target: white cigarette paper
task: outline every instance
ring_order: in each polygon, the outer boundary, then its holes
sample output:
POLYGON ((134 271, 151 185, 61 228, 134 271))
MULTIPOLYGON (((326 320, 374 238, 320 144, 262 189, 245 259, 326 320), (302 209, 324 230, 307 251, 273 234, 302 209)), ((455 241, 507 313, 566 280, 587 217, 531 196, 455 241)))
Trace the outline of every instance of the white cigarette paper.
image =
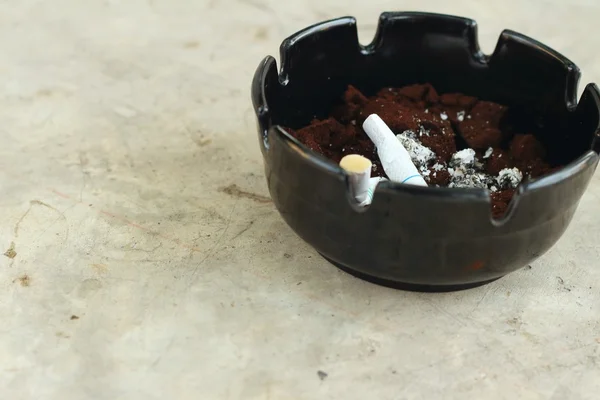
POLYGON ((422 186, 427 186, 427 184, 413 163, 409 153, 399 141, 396 136, 379 116, 375 114, 371 114, 363 123, 363 128, 376 147, 383 168, 390 180, 397 182, 422 186))
POLYGON ((358 202, 362 203, 366 201, 368 197, 369 184, 372 165, 371 161, 365 157, 357 154, 351 154, 343 157, 340 162, 340 167, 344 169, 349 175, 350 182, 352 193, 358 202))
POLYGON ((377 185, 382 181, 387 180, 386 178, 380 177, 373 177, 369 179, 369 187, 367 193, 367 199, 360 203, 360 206, 365 206, 371 204, 374 194, 377 185))

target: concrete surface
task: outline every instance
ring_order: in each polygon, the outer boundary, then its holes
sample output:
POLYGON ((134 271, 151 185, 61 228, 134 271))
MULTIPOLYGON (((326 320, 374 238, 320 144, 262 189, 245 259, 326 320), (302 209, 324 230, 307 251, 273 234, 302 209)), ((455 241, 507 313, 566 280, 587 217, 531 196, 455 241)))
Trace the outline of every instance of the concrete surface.
POLYGON ((512 28, 542 40, 572 58, 584 71, 583 83, 600 80, 600 36, 595 33, 600 7, 596 1, 452 1, 324 1, 284 2, 272 0, 121 0, 20 0, 0 3, 0 135, 0 243, 7 256, 0 256, 0 396, 5 399, 596 399, 600 390, 600 283, 598 237, 600 230, 600 181, 596 176, 564 238, 537 263, 491 285, 457 294, 414 294, 374 286, 340 272, 319 257, 286 227, 268 198, 249 100, 249 84, 255 67, 265 54, 276 54, 281 39, 300 28, 326 18, 352 14, 358 18, 363 42, 371 41, 379 11, 421 9, 471 16, 479 22, 483 50, 491 51, 502 27, 512 28))

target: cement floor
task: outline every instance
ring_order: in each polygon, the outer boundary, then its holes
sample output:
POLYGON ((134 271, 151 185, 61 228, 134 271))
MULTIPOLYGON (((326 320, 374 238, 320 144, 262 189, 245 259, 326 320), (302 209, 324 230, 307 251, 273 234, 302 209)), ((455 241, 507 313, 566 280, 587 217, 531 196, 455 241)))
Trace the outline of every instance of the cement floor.
POLYGON ((510 28, 537 38, 567 55, 584 70, 582 84, 600 81, 600 35, 596 34, 600 5, 593 0, 568 2, 553 0, 486 2, 473 0, 437 1, 344 1, 204 0, 57 0, 50 2, 24 0, 0 3, 0 134, 0 244, 8 256, 0 256, 0 392, 3 399, 364 399, 596 399, 600 390, 600 253, 596 238, 600 235, 600 178, 594 178, 567 233, 551 251, 530 267, 484 287, 458 293, 422 294, 385 289, 353 278, 324 261, 286 226, 268 198, 249 96, 251 76, 263 55, 277 55, 280 40, 302 27, 332 17, 352 15, 358 18, 362 42, 370 42, 381 10, 425 10, 469 16, 479 21, 482 48, 490 53, 502 28, 510 28))

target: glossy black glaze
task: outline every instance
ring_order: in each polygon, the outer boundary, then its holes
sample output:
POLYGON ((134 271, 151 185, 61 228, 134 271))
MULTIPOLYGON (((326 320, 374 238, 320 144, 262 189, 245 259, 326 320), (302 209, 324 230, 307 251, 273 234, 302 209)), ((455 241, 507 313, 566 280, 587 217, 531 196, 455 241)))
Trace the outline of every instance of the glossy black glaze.
POLYGON ((578 103, 576 98, 579 69, 566 58, 536 41, 514 32, 503 31, 493 54, 488 56, 479 51, 475 22, 470 19, 427 13, 383 13, 375 39, 367 46, 359 45, 355 19, 348 17, 316 24, 284 40, 280 49, 282 64, 279 74, 274 58, 266 57, 257 69, 252 85, 252 100, 257 117, 259 138, 268 186, 274 203, 284 219, 297 234, 333 263, 363 278, 384 284, 419 290, 455 290, 489 282, 528 264, 548 250, 565 231, 598 164, 600 121, 600 93, 594 84, 588 85, 578 103), (520 110, 535 122, 539 139, 545 143, 554 162, 568 165, 564 169, 542 178, 522 184, 503 220, 492 220, 487 190, 420 187, 388 182, 379 185, 370 208, 358 209, 349 193, 347 176, 340 167, 304 147, 280 127, 298 128, 327 114, 350 83, 369 95, 383 87, 430 82, 440 92, 460 92, 508 105, 520 110))

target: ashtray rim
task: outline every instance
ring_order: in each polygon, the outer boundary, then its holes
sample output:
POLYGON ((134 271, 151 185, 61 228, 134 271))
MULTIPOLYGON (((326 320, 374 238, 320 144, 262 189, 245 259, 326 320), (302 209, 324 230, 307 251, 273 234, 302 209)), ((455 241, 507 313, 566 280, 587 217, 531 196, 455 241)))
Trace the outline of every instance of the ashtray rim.
MULTIPOLYGON (((576 97, 580 74, 580 70, 578 66, 562 54, 537 40, 512 30, 506 29, 501 32, 494 52, 488 56, 480 50, 477 38, 477 22, 473 19, 452 15, 436 13, 410 11, 412 12, 384 12, 380 14, 377 30, 373 40, 367 45, 357 43, 361 52, 375 52, 382 41, 382 23, 392 18, 428 18, 451 19, 469 25, 469 36, 474 58, 486 63, 493 59, 503 39, 508 37, 522 41, 535 48, 548 54, 565 66, 568 81, 565 101, 569 112, 575 112, 584 96, 591 95, 596 104, 600 106, 600 90, 595 83, 588 83, 580 99, 576 97)), ((357 19, 351 16, 345 16, 315 23, 290 35, 281 42, 280 48, 281 66, 277 71, 277 62, 273 56, 265 56, 256 70, 252 86, 252 97, 256 116, 259 121, 268 121, 271 113, 265 91, 265 83, 268 75, 274 67, 277 72, 279 84, 285 86, 290 82, 287 55, 299 41, 309 36, 337 26, 350 24, 357 28, 357 19)), ((600 159, 599 150, 600 125, 596 130, 595 138, 590 149, 580 156, 557 170, 538 178, 525 180, 518 187, 504 216, 499 219, 491 218, 494 224, 501 225, 512 216, 522 196, 556 185, 572 177, 583 170, 597 165, 600 159)), ((268 151, 270 135, 277 135, 280 140, 315 167, 348 183, 348 174, 339 166, 324 156, 311 150, 295 138, 281 125, 267 123, 267 129, 263 128, 261 148, 264 153, 268 151)), ((377 201, 377 193, 383 191, 404 192, 421 196, 454 198, 460 197, 461 201, 474 201, 490 203, 490 190, 479 188, 421 187, 388 181, 384 181, 377 186, 373 200, 377 201)))

